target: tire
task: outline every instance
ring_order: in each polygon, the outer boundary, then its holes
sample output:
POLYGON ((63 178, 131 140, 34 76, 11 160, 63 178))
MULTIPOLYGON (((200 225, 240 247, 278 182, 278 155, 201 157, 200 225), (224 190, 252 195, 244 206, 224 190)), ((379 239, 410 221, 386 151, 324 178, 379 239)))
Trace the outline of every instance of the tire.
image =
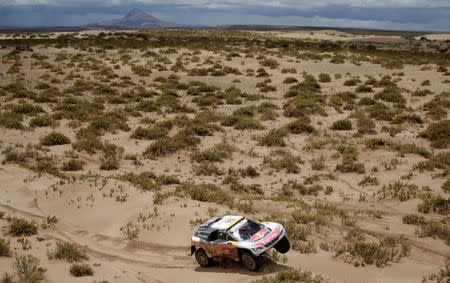
POLYGON ((289 240, 285 237, 283 237, 274 247, 279 253, 283 254, 287 253, 290 249, 290 244, 289 240))
POLYGON ((201 248, 195 251, 195 257, 198 264, 203 267, 207 267, 211 266, 212 262, 212 259, 208 257, 205 251, 201 248))
POLYGON ((250 271, 258 271, 261 265, 261 261, 260 257, 255 257, 254 255, 247 251, 246 251, 242 253, 241 260, 242 264, 250 271))

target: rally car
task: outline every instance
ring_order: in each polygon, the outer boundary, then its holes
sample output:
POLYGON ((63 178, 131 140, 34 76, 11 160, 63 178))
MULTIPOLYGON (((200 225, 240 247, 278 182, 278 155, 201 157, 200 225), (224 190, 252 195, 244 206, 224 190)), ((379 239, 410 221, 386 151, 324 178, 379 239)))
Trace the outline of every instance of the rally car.
POLYGON ((267 251, 272 248, 283 254, 287 253, 290 249, 290 243, 286 236, 286 231, 282 225, 274 222, 266 222, 260 223, 241 216, 236 216, 228 215, 226 216, 214 217, 200 226, 191 241, 191 255, 194 255, 199 265, 203 267, 208 267, 216 260, 227 258, 242 263, 249 271, 257 271, 261 265, 261 256, 267 251))

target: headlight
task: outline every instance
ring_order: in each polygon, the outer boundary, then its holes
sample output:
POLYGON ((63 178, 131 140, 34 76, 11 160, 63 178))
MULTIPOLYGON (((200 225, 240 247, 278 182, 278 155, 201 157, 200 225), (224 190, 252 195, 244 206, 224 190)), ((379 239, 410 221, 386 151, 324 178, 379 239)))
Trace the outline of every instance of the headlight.
POLYGON ((254 252, 258 252, 264 249, 264 247, 258 247, 250 249, 254 252))

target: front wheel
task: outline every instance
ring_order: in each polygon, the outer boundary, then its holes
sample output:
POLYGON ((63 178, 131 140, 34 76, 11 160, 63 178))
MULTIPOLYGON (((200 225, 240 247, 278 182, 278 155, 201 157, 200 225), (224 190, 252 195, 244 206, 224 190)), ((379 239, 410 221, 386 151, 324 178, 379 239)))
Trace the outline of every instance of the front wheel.
POLYGON ((201 248, 195 251, 195 256, 196 260, 200 266, 204 267, 208 267, 211 266, 212 262, 212 261, 207 255, 205 251, 201 248))
POLYGON ((283 237, 274 247, 279 253, 283 254, 287 253, 290 249, 290 244, 289 240, 285 237, 283 237))
POLYGON ((250 271, 258 271, 261 265, 261 262, 260 257, 256 257, 249 252, 244 252, 241 257, 241 260, 244 266, 250 271))

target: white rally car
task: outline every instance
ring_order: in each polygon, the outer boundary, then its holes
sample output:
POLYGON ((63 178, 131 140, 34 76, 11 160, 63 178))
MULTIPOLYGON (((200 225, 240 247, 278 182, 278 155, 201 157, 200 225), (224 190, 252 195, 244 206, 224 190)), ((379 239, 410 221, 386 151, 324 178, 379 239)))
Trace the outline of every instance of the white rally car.
POLYGON ((191 243, 191 254, 195 254, 195 257, 199 265, 206 267, 210 266, 215 259, 224 258, 229 258, 235 261, 241 261, 248 270, 253 271, 257 271, 261 265, 261 256, 267 251, 272 248, 283 254, 287 253, 290 249, 290 243, 286 236, 286 231, 282 225, 274 222, 267 222, 261 223, 239 216, 228 216, 215 217, 202 224, 192 238, 191 243))

